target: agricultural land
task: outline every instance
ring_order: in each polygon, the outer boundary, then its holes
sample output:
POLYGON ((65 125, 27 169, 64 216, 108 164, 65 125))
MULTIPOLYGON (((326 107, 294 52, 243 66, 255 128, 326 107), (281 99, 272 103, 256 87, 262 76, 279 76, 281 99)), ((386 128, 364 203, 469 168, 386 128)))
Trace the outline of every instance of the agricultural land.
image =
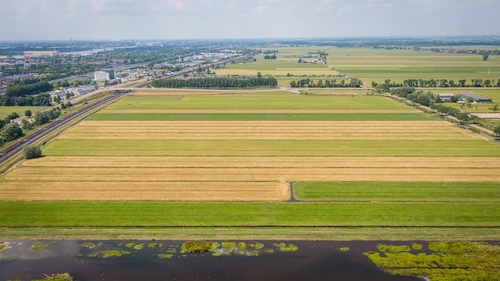
POLYGON ((354 96, 350 90, 334 94, 308 95, 282 91, 204 91, 158 90, 135 92, 73 127, 43 147, 44 157, 21 162, 0 179, 0 217, 1 237, 105 237, 109 238, 140 237, 228 237, 306 239, 382 239, 411 240, 447 239, 452 240, 499 239, 500 217, 500 145, 496 142, 386 97, 359 92, 354 96))
POLYGON ((28 110, 32 111, 33 116, 36 112, 37 112, 46 108, 47 107, 39 106, 0 106, 0 118, 4 118, 8 116, 9 114, 16 113, 19 115, 24 115, 25 111, 28 110))

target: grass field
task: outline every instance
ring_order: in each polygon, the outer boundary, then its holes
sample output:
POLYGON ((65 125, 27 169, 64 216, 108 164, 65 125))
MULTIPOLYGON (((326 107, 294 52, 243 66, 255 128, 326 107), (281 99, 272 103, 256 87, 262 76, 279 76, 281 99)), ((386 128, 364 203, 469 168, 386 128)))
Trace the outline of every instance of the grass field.
MULTIPOLYGON (((262 55, 258 56, 256 63, 236 64, 229 64, 226 69, 216 70, 217 75, 255 75, 260 72, 278 77, 279 86, 289 86, 289 81, 303 78, 318 79, 342 79, 337 77, 326 77, 339 74, 335 70, 355 78, 362 80, 366 86, 371 86, 372 81, 383 83, 387 79, 398 82, 402 82, 407 79, 444 79, 457 81, 465 78, 471 84, 471 79, 494 80, 500 79, 500 57, 492 56, 484 62, 481 55, 465 54, 439 53, 424 50, 420 51, 406 50, 391 50, 367 48, 306 47, 270 47, 261 50, 279 50, 277 60, 264 60, 262 55), (328 53, 327 61, 331 64, 334 70, 330 70, 326 65, 297 63, 301 56, 319 50, 328 53), (287 73, 295 77, 286 77, 287 73)), ((476 49, 492 49, 488 46, 467 46, 463 48, 476 49)))
POLYGON ((163 96, 158 95, 152 96, 134 95, 127 97, 108 107, 107 110, 205 110, 209 109, 214 110, 371 110, 406 110, 411 111, 412 109, 391 99, 377 96, 359 96, 355 97, 347 96, 319 96, 299 95, 288 92, 266 92, 262 93, 242 94, 210 95, 191 95, 182 97, 165 95, 163 96))
POLYGON ((2 118, 2 119, 6 117, 10 114, 15 112, 16 113, 21 116, 24 115, 25 111, 27 110, 31 110, 33 115, 38 111, 45 109, 47 107, 41 106, 0 106, 0 118, 2 118))
MULTIPOLYGON (((138 227, 148 227, 140 235, 155 237, 154 227, 181 227, 173 231, 160 230, 157 235, 182 236, 182 230, 201 226, 220 227, 238 235, 270 235, 258 227, 278 227, 275 233, 287 233, 292 237, 308 237, 316 239, 339 239, 353 233, 338 229, 304 230, 299 227, 365 227, 371 231, 362 230, 357 238, 431 237, 500 238, 485 227, 500 228, 500 172, 500 148, 498 143, 387 98, 378 96, 352 96, 350 91, 335 90, 335 95, 326 91, 307 96, 283 92, 259 92, 249 93, 166 91, 143 92, 123 99, 75 126, 43 147, 44 157, 21 162, 0 179, 0 226, 13 235, 35 235, 29 227, 40 226, 40 233, 62 233, 61 227, 78 227, 68 232, 94 236, 93 228, 102 226, 118 236, 138 227), (294 196, 304 202, 290 202, 290 182, 294 182, 294 196), (384 227, 394 227, 400 234, 391 235, 384 227), (441 226, 455 230, 455 236, 449 231, 436 232, 441 226), (286 230, 280 227, 298 227, 286 230)), ((218 235, 210 229, 199 229, 205 235, 218 235)))
POLYGON ((461 79, 465 79, 470 83, 471 79, 499 79, 500 71, 500 58, 497 56, 492 56, 485 62, 480 55, 454 54, 448 54, 425 51, 416 52, 411 50, 392 50, 361 48, 337 48, 328 51, 328 62, 336 69, 352 77, 355 77, 363 81, 365 85, 371 85, 372 81, 383 83, 387 78, 393 81, 402 82, 406 79, 444 79, 457 81, 461 79))
POLYGON ((171 114, 157 113, 144 113, 134 114, 127 111, 123 113, 98 113, 87 120, 97 121, 406 121, 436 120, 436 117, 419 113, 355 113, 357 112, 330 114, 322 113, 270 113, 266 114, 262 113, 218 113, 214 114, 192 113, 171 114))
POLYGON ((60 226, 72 227, 83 226, 104 226, 108 227, 127 226, 157 227, 166 226, 326 226, 426 226, 500 227, 500 205, 496 203, 337 203, 279 203, 207 202, 121 202, 117 201, 107 202, 78 201, 74 202, 4 202, 0 205, 0 225, 7 227, 60 226))
POLYGON ((373 140, 245 140, 64 140, 60 139, 50 143, 43 149, 46 156, 67 156, 71 155, 78 156, 137 156, 141 155, 148 156, 378 156, 397 156, 460 157, 467 156, 474 157, 500 157, 500 151, 497 143, 475 140, 435 141, 413 141, 399 140, 395 141, 373 140))
POLYGON ((500 186, 500 182, 492 183, 479 183, 475 182, 471 183, 459 182, 420 182, 413 181, 409 182, 345 182, 341 183, 327 182, 299 182, 294 185, 294 194, 297 199, 303 201, 325 201, 338 202, 347 201, 352 202, 375 201, 386 201, 390 202, 399 201, 412 202, 410 201, 447 202, 456 202, 460 201, 473 202, 477 201, 490 202, 500 201, 500 199, 497 195, 500 186))

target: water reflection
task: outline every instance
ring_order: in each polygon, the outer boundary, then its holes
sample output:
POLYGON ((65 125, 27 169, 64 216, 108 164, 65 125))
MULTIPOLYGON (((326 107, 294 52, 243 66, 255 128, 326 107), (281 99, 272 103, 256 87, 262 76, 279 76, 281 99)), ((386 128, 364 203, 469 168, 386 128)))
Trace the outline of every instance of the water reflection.
MULTIPOLYGON (((302 241, 286 242, 287 247, 290 243, 299 248, 295 251, 281 251, 279 245, 280 241, 260 241, 263 245, 256 244, 257 241, 247 241, 241 244, 233 243, 242 246, 215 257, 214 252, 198 253, 182 253, 181 248, 183 241, 136 241, 132 242, 124 241, 43 241, 47 246, 38 251, 33 250, 33 241, 8 241, 9 245, 0 253, 0 280, 18 279, 23 280, 31 280, 42 277, 46 274, 69 272, 77 280, 284 280, 418 280, 418 278, 400 277, 387 275, 377 268, 369 259, 364 256, 363 252, 376 250, 376 245, 383 242, 314 242, 302 241), (121 252, 130 252, 119 257, 109 256, 105 259, 102 251, 121 252), (157 255, 171 253, 170 258, 161 258, 157 255), (257 247, 258 251, 255 257, 257 247)), ((225 245, 227 249, 231 244, 218 242, 220 249, 225 245)))

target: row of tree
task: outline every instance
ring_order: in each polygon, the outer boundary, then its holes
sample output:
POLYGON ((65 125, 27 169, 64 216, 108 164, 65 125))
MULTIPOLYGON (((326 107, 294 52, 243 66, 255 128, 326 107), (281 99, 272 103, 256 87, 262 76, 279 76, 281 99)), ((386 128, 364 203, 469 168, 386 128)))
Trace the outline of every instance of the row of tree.
MULTIPOLYGON (((416 87, 430 87, 428 88, 438 87, 442 88, 449 87, 500 87, 500 78, 497 82, 494 78, 493 80, 488 79, 484 80, 480 79, 471 79, 469 84, 466 79, 462 79, 455 82, 455 80, 439 79, 432 79, 428 80, 420 79, 408 79, 403 81, 403 83, 398 83, 389 79, 386 79, 384 84, 386 84, 389 88, 394 87, 401 87, 405 86, 416 87)), ((380 84, 372 81, 372 87, 375 87, 380 84)))
POLYGON ((413 102, 418 103, 425 106, 429 106, 437 102, 438 102, 439 97, 430 92, 425 92, 421 90, 416 90, 416 87, 405 86, 403 87, 391 90, 391 94, 395 95, 399 97, 405 98, 412 101, 413 102))
POLYGON ((277 56, 275 55, 266 55, 265 54, 264 59, 277 59, 277 56))
POLYGON ((357 88, 363 86, 362 81, 355 78, 352 78, 349 82, 349 80, 342 79, 337 83, 337 79, 322 81, 324 80, 318 80, 316 83, 313 79, 305 78, 307 79, 303 79, 296 81, 291 81, 290 83, 290 87, 295 88, 302 88, 306 87, 313 88, 336 88, 355 87, 357 88))
POLYGON ((216 77, 214 78, 186 79, 187 80, 179 79, 174 79, 156 80, 151 83, 152 87, 163 88, 242 88, 265 87, 277 87, 277 80, 272 77, 242 78, 218 78, 216 77))
POLYGON ((6 95, 0 96, 0 105, 7 106, 47 106, 51 105, 51 99, 49 94, 45 93, 41 94, 40 94, 33 96, 29 96, 25 97, 21 96, 10 96, 6 95))
POLYGON ((8 88, 5 95, 13 97, 24 97, 30 95, 34 95, 45 92, 51 91, 54 88, 48 82, 44 81, 40 82, 30 84, 22 85, 18 85, 11 87, 8 88))

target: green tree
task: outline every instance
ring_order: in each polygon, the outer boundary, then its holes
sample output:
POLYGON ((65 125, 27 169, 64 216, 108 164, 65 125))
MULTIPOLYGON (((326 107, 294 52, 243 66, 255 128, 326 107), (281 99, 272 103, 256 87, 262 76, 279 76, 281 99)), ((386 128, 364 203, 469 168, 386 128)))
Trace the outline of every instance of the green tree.
POLYGON ((30 110, 26 110, 25 112, 25 116, 30 117, 31 117, 32 113, 30 110))
POLYGON ((70 85, 68 81, 67 80, 63 80, 60 82, 60 86, 63 87, 69 87, 70 85))
POLYGON ((497 126, 494 130, 495 135, 498 137, 500 137, 500 126, 497 126))
POLYGON ((259 71, 257 74, 257 78, 262 78, 262 75, 259 71))
POLYGON ((35 145, 28 145, 23 148, 23 154, 25 159, 31 159, 38 158, 42 156, 42 153, 41 148, 35 145))
POLYGON ((489 55, 490 54, 486 53, 484 54, 483 55, 483 61, 487 61, 489 57, 489 55))
POLYGON ((385 83, 386 84, 379 84, 375 86, 375 90, 379 93, 385 92, 389 92, 390 91, 390 87, 389 84, 385 83))
POLYGON ((23 136, 23 133, 20 127, 15 123, 10 123, 6 125, 5 125, 2 130, 2 139, 4 142, 8 142, 19 138, 19 137, 23 136))

